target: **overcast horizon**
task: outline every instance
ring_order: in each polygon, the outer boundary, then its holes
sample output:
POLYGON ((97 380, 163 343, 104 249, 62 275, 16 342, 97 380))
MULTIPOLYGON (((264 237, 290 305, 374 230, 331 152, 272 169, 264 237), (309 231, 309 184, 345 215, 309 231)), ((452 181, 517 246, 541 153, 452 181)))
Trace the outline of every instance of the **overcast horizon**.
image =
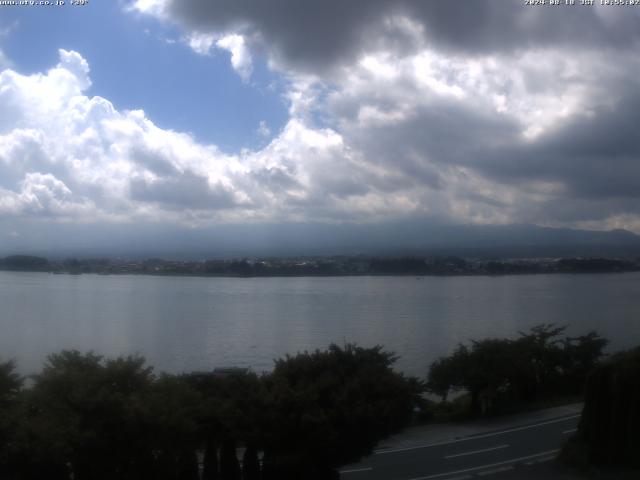
POLYGON ((87 5, 0 6, 0 253, 22 250, 50 252, 79 245, 88 251, 157 242, 169 251, 216 241, 225 245, 307 245, 316 248, 337 230, 344 245, 368 244, 362 233, 375 230, 381 239, 418 232, 425 237, 443 225, 482 226, 535 226, 597 230, 625 229, 640 235, 640 136, 637 132, 640 107, 640 7, 593 5, 526 6, 524 1, 306 0, 241 1, 203 0, 90 1, 87 5))

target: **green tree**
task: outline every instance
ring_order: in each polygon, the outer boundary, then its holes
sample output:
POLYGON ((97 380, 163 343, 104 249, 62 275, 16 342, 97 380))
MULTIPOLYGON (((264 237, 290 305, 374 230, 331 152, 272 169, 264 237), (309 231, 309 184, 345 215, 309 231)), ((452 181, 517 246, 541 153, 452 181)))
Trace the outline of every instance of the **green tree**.
POLYGON ((64 351, 50 356, 41 374, 35 376, 33 388, 26 397, 26 411, 24 421, 24 447, 27 454, 35 457, 32 464, 56 464, 70 467, 75 479, 140 478, 150 478, 151 453, 147 446, 145 422, 146 395, 152 381, 151 368, 144 366, 144 358, 130 357, 106 361, 93 353, 84 354, 74 351, 64 351))
POLYGON ((23 383, 23 378, 15 372, 15 363, 11 360, 6 362, 0 362, 0 406, 3 406, 15 399, 21 388, 23 383))
POLYGON ((218 446, 216 442, 212 440, 206 441, 203 460, 203 465, 202 480, 218 480, 219 478, 218 446))
POLYGON ((13 468, 11 454, 16 437, 16 432, 19 425, 17 416, 18 410, 19 395, 23 384, 23 378, 15 372, 15 364, 12 360, 7 362, 0 362, 0 478, 9 477, 13 468))
POLYGON ((444 402, 451 391, 464 391, 469 394, 471 415, 477 415, 488 413, 495 409, 496 404, 501 404, 534 400, 542 395, 553 395, 580 392, 587 374, 597 363, 603 354, 603 349, 607 342, 594 332, 575 338, 559 338, 566 328, 548 324, 535 326, 515 339, 486 339, 472 342, 469 346, 459 345, 452 354, 441 358, 432 363, 428 374, 427 387, 431 392, 441 396, 444 402))
POLYGON ((567 338, 563 340, 563 352, 564 356, 562 368, 564 373, 561 386, 566 390, 573 393, 582 392, 585 386, 586 380, 589 374, 599 363, 604 354, 603 353, 608 341, 599 336, 596 332, 592 331, 584 335, 571 338, 567 338))
POLYGON ((333 475, 333 469, 369 454, 378 441, 399 430, 410 422, 414 406, 422 389, 422 383, 391 370, 396 357, 380 347, 364 348, 349 344, 342 347, 333 344, 325 351, 307 352, 277 360, 272 374, 265 379, 268 398, 268 420, 263 443, 265 447, 265 463, 273 476, 278 469, 280 477, 303 478, 326 478, 333 475))
POLYGON ((573 441, 579 449, 583 449, 589 463, 616 466, 640 467, 640 346, 630 351, 619 353, 597 368, 589 375, 587 383, 584 408, 576 437, 573 441))
POLYGON ((566 330, 566 326, 558 327, 552 324, 542 324, 532 327, 528 333, 520 332, 520 337, 515 342, 516 351, 519 355, 518 360, 517 375, 514 382, 520 398, 526 400, 533 400, 551 386, 557 385, 558 379, 563 375, 562 368, 564 354, 561 345, 563 341, 557 337, 566 330))
POLYGON ((164 478, 174 480, 181 480, 184 475, 189 475, 189 463, 193 458, 193 454, 201 445, 201 436, 198 421, 203 403, 202 396, 187 383, 184 378, 172 375, 163 374, 155 380, 145 401, 145 423, 146 431, 150 438, 147 443, 156 458, 154 474, 157 478, 164 478))
POLYGON ((477 415, 487 412, 498 395, 508 390, 515 374, 515 368, 514 361, 518 355, 512 341, 497 339, 488 339, 480 341, 472 341, 470 347, 461 344, 450 356, 438 359, 431 366, 427 381, 427 386, 431 392, 441 395, 445 401, 448 392, 464 390, 470 394, 470 414, 477 415))
POLYGON ((228 437, 237 439, 245 443, 258 443, 264 415, 266 407, 263 381, 256 374, 249 372, 237 372, 229 374, 221 374, 214 372, 186 374, 181 378, 193 389, 198 392, 201 398, 201 406, 199 410, 198 425, 202 443, 212 442, 220 444, 228 437))
POLYGON ((248 444, 243 455, 243 459, 242 476, 243 480, 260 480, 260 467, 257 448, 252 444, 248 444))
POLYGON ((432 363, 429 372, 426 386, 429 391, 442 397, 442 402, 446 402, 449 394, 453 391, 461 388, 464 384, 464 374, 468 360, 469 353, 467 347, 463 345, 459 345, 457 349, 448 357, 441 357, 432 363))
POLYGON ((220 480, 241 480, 241 471, 239 462, 236 453, 236 444, 231 438, 227 438, 223 443, 220 455, 220 480))
POLYGON ((199 480, 198 467, 198 461, 196 452, 194 448, 189 448, 187 445, 180 453, 178 459, 178 480, 199 480))

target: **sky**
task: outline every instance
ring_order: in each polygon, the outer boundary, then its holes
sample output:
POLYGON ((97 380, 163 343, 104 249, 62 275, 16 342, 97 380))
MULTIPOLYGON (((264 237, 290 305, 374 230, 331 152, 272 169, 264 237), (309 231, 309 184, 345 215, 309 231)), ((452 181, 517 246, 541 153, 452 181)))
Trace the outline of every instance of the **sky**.
POLYGON ((180 249, 181 239, 250 238, 259 243, 266 228, 317 232, 322 227, 375 225, 392 233, 396 225, 532 225, 600 230, 625 229, 640 234, 640 5, 565 5, 529 5, 523 0, 395 0, 89 0, 82 5, 0 2, 0 251, 51 250, 63 244, 98 248, 156 241, 180 249))

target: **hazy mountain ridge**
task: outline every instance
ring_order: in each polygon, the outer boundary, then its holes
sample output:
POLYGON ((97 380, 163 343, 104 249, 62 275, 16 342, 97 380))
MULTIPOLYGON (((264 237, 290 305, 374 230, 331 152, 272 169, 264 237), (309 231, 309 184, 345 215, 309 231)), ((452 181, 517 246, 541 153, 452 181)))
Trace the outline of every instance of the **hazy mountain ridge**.
POLYGON ((625 230, 595 231, 520 225, 491 226, 436 224, 429 222, 395 222, 393 223, 357 225, 291 224, 251 226, 245 225, 227 225, 209 229, 205 232, 179 230, 159 232, 150 227, 142 234, 132 235, 121 232, 95 230, 95 236, 80 235, 70 227, 63 238, 39 237, 41 241, 28 244, 0 245, 0 257, 15 254, 34 254, 50 258, 77 257, 121 257, 138 258, 161 257, 167 259, 191 259, 275 256, 279 257, 343 255, 449 255, 505 258, 579 256, 640 256, 640 236, 625 230))

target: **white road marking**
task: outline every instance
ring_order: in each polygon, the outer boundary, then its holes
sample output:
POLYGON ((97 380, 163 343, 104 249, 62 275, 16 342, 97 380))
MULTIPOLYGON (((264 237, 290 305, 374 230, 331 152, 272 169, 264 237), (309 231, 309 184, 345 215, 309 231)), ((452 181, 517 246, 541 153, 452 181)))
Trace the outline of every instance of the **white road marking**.
POLYGON ((365 467, 363 468, 354 469, 342 470, 338 472, 341 474, 355 473, 359 472, 370 471, 374 469, 371 467, 365 467))
POLYGON ((555 460, 555 455, 553 456, 547 457, 536 460, 535 464, 536 463, 543 463, 555 460))
POLYGON ((556 449, 531 455, 494 463, 481 466, 473 467, 461 470, 446 472, 438 474, 420 477, 413 478, 409 480, 428 480, 437 478, 480 470, 488 469, 504 465, 515 463, 533 458, 555 454, 560 450, 556 449))
POLYGON ((529 466, 550 461, 555 460, 556 456, 552 454, 552 456, 542 458, 529 461, 524 463, 525 466, 529 466))
POLYGON ((443 457, 446 459, 456 458, 458 457, 475 454, 507 448, 510 446, 507 444, 494 447, 493 447, 467 452, 450 455, 443 457))
POLYGON ((573 428, 575 429, 571 429, 563 431, 562 434, 568 434, 573 433, 577 431, 577 428, 573 428))
POLYGON ((374 455, 378 455, 427 448, 445 445, 467 441, 495 436, 542 426, 574 419, 579 417, 582 415, 579 414, 562 418, 525 426, 512 428, 507 430, 479 435, 471 436, 459 439, 451 440, 444 442, 440 442, 416 446, 384 450, 374 451, 374 455))
POLYGON ((515 467, 511 465, 509 466, 498 467, 490 470, 483 471, 478 473, 479 476, 484 476, 499 473, 506 471, 513 470, 515 467))

